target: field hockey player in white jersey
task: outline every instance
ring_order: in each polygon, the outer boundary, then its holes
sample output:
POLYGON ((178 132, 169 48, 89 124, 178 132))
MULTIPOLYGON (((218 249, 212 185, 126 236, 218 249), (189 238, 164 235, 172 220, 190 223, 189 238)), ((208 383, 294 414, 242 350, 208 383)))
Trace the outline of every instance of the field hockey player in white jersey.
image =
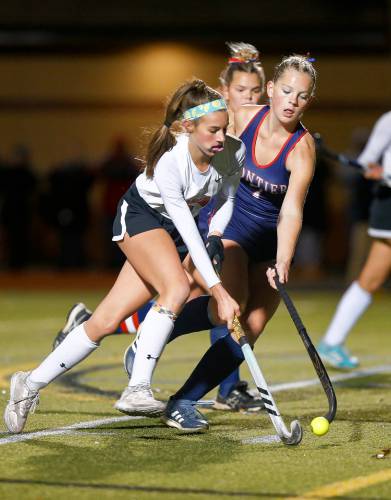
MULTIPOLYGON (((220 75, 221 91, 227 103, 230 121, 228 129, 230 133, 234 134, 234 114, 239 111, 242 106, 258 104, 260 99, 264 92, 265 77, 263 68, 259 60, 258 50, 252 45, 244 42, 228 43, 231 54, 227 65, 220 75)), ((221 383, 214 406, 214 409, 236 411, 242 410, 249 411, 259 411, 264 407, 260 397, 254 396, 248 389, 248 383, 239 377, 239 370, 236 369, 221 383)), ((218 326, 214 323, 208 322, 202 323, 203 313, 201 309, 203 304, 207 304, 209 298, 205 296, 196 301, 189 302, 181 315, 169 340, 173 340, 178 336, 194 331, 211 329, 211 340, 213 344, 228 333, 225 325, 218 326)), ((125 368, 130 378, 137 382, 143 380, 144 375, 140 368, 140 363, 135 364, 136 351, 145 337, 140 337, 141 329, 135 340, 126 351, 124 357, 125 368)), ((142 415, 153 416, 153 401, 143 401, 136 397, 128 398, 126 413, 133 415, 142 415)), ((210 232, 209 223, 211 212, 215 210, 215 199, 201 211, 198 226, 205 239, 210 232)), ((125 325, 133 325, 142 322, 146 308, 144 308, 131 320, 126 320, 125 325)), ((220 266, 224 255, 222 242, 221 238, 215 237, 212 244, 221 246, 220 266)), ((213 312, 209 309, 209 317, 215 321, 213 312)), ((199 293, 205 293, 205 289, 199 293)), ((211 248, 207 243, 208 250, 211 248)), ((150 380, 144 381, 150 383, 150 380)))
MULTIPOLYGON (((234 114, 244 105, 253 105, 258 104, 264 92, 265 82, 265 76, 257 48, 250 44, 242 42, 229 42, 230 57, 227 64, 220 74, 221 92, 227 104, 229 116, 228 132, 233 135, 234 129, 234 114)), ((248 411, 258 411, 263 408, 261 399, 250 392, 246 381, 240 380, 238 368, 224 380, 220 386, 214 408, 219 410, 248 411)), ((77 303, 70 309, 65 326, 55 337, 54 346, 58 345, 74 327, 90 318, 91 313, 83 303, 77 303)), ((119 326, 118 333, 135 333, 139 327, 152 304, 150 303, 140 309, 131 317, 124 320, 119 326)), ((129 377, 132 377, 135 354, 139 340, 138 337, 128 348, 124 355, 124 364, 129 377)), ((215 342, 226 334, 226 328, 218 326, 211 329, 211 341, 215 342)), ((199 224, 203 235, 207 236, 209 230, 207 221, 203 217, 199 224)), ((182 317, 175 328, 174 336, 179 328, 182 317)), ((220 243, 216 237, 213 242, 216 245, 220 243)), ((206 206, 201 212, 206 212, 206 206)), ((131 411, 130 404, 127 409, 131 411)), ((133 405, 138 405, 136 400, 133 405)), ((212 248, 208 246, 209 252, 212 248)))
POLYGON ((338 369, 355 369, 359 364, 358 358, 350 353, 345 344, 351 330, 372 302, 372 296, 385 282, 391 273, 391 110, 379 118, 363 151, 357 159, 357 163, 363 166, 363 174, 366 178, 379 181, 376 186, 373 200, 370 207, 370 216, 368 233, 372 240, 369 254, 357 280, 353 282, 345 292, 338 305, 336 311, 326 332, 318 347, 318 351, 323 361, 329 365, 338 369))
MULTIPOLYGON (((218 195, 218 206, 210 226, 210 235, 222 235, 230 219, 245 155, 245 148, 240 140, 226 135, 228 116, 225 102, 220 94, 199 80, 194 80, 178 88, 167 106, 164 123, 152 136, 146 155, 146 168, 120 201, 113 227, 113 238, 126 256, 126 260, 112 288, 88 320, 71 331, 60 345, 32 372, 17 372, 12 376, 9 401, 3 416, 9 432, 20 433, 24 428, 29 412, 34 410, 39 398, 39 391, 59 376, 83 360, 98 348, 102 339, 116 331, 120 322, 131 315, 147 302, 158 295, 158 301, 148 312, 143 323, 144 348, 153 359, 155 353, 160 353, 173 329, 175 320, 189 297, 190 289, 189 280, 180 259, 188 252, 193 260, 189 269, 193 278, 205 287, 216 301, 219 318, 231 329, 234 315, 240 314, 239 306, 222 285, 220 279, 216 274, 196 224, 195 219, 200 209, 213 196, 218 195)), ((150 387, 137 384, 126 388, 116 406, 120 411, 129 393, 141 392, 154 399, 150 387)), ((148 365, 143 368, 148 373, 148 365)))

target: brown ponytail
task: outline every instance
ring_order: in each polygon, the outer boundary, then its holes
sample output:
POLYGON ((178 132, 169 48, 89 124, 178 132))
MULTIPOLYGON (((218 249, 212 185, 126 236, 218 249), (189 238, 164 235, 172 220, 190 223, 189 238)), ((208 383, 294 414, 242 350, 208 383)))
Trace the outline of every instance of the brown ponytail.
POLYGON ((177 89, 171 98, 166 108, 166 113, 163 125, 154 132, 148 144, 146 155, 146 174, 148 178, 152 178, 157 163, 163 154, 173 148, 176 143, 175 135, 171 130, 172 125, 177 121, 181 119, 184 112, 192 107, 222 98, 219 93, 205 84, 202 80, 195 79, 184 84, 177 89))

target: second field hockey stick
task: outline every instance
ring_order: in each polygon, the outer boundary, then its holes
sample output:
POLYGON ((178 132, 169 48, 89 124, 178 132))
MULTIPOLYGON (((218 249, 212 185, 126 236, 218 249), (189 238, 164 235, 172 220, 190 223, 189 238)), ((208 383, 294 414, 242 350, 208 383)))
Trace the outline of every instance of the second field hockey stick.
POLYGON ((326 147, 323 140, 322 136, 318 133, 314 133, 313 136, 316 145, 320 152, 324 154, 325 156, 342 164, 346 166, 354 167, 354 168, 362 170, 367 170, 364 166, 355 160, 350 158, 343 154, 335 152, 326 147))
POLYGON ((276 275, 274 281, 282 299, 301 338, 307 351, 321 383, 328 400, 329 410, 324 416, 330 423, 334 420, 337 408, 337 401, 333 386, 326 370, 312 342, 300 317, 294 305, 283 284, 279 280, 276 268, 276 275))
POLYGON ((282 442, 286 445, 297 445, 301 442, 303 433, 302 428, 298 420, 292 421, 290 425, 290 432, 287 428, 283 420, 270 391, 251 347, 236 315, 233 321, 233 332, 239 343, 257 388, 260 394, 266 410, 282 442))

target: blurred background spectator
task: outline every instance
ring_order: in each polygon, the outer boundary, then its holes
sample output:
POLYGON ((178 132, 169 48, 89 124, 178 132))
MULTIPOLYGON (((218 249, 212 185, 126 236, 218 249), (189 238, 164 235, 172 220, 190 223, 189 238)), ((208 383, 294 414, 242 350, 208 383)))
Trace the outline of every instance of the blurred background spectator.
POLYGON ((31 154, 28 148, 21 143, 13 147, 8 161, 4 162, 0 169, 0 183, 1 205, 0 220, 3 233, 2 238, 4 246, 3 256, 6 266, 14 270, 22 269, 31 263, 32 259, 32 224, 36 198, 37 179, 32 166, 31 154))
POLYGON ((106 268, 118 268, 123 262, 123 253, 119 250, 118 246, 111 241, 113 220, 116 213, 118 201, 121 197, 135 180, 139 173, 141 168, 141 163, 134 158, 124 137, 120 137, 115 138, 106 156, 97 169, 97 179, 100 189, 100 200, 102 239, 102 243, 104 250, 104 255, 103 262, 106 268))
POLYGON ((81 150, 77 152, 63 162, 52 167, 48 173, 46 185, 47 190, 44 194, 42 207, 45 220, 54 230, 58 239, 58 248, 57 265, 61 268, 81 268, 87 266, 88 260, 86 253, 86 239, 88 235, 90 220, 89 195, 93 180, 92 172, 81 150))
POLYGON ((322 155, 318 153, 317 155, 316 166, 314 176, 308 192, 303 214, 303 224, 296 251, 294 268, 296 277, 308 281, 315 281, 324 277, 324 266, 325 262, 324 247, 324 242, 326 237, 328 225, 327 202, 327 191, 330 180, 331 174, 329 161, 322 155))

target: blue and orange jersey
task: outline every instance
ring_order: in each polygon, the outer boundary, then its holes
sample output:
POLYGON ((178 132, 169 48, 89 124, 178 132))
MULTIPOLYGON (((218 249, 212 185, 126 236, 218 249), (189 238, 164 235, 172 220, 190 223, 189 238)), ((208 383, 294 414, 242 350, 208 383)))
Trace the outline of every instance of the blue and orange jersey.
POLYGON ((255 155, 256 142, 259 140, 258 135, 259 130, 270 109, 269 105, 265 105, 255 115, 248 124, 240 137, 246 147, 246 160, 243 168, 240 185, 237 192, 236 199, 236 206, 242 211, 246 212, 250 215, 271 221, 276 221, 288 186, 290 174, 286 167, 287 158, 290 152, 300 140, 307 132, 306 128, 299 122, 294 132, 290 134, 286 141, 277 155, 270 163, 262 165, 257 162, 255 155))

